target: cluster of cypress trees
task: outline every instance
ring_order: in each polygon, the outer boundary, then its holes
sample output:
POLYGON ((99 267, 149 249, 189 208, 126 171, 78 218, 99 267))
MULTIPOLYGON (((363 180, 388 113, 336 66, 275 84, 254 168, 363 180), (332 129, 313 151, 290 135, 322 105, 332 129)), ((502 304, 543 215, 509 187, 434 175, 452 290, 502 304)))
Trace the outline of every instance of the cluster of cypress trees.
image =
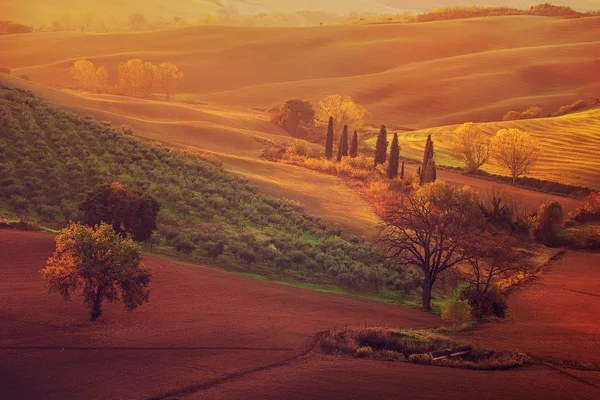
MULTIPOLYGON (((400 147, 397 133, 395 133, 390 147, 389 161, 387 158, 388 144, 386 127, 382 125, 377 139, 374 160, 374 167, 380 164, 385 164, 388 160, 388 165, 386 174, 389 179, 395 179, 399 174, 401 179, 404 179, 405 173, 405 164, 403 160, 400 165, 400 147)), ((422 166, 418 170, 420 184, 424 184, 436 181, 437 176, 437 171, 434 158, 434 145, 431 136, 429 134, 426 144, 422 166)), ((341 161, 343 157, 349 156, 353 158, 358 157, 358 134, 356 130, 355 131, 349 148, 349 143, 348 126, 345 125, 338 145, 337 162, 341 161)), ((328 126, 326 142, 326 155, 327 159, 333 159, 334 129, 334 124, 333 117, 330 117, 328 126)))
MULTIPOLYGON (((358 155, 358 133, 355 129, 351 143, 349 140, 348 126, 345 124, 338 146, 338 151, 336 159, 338 163, 345 157, 349 156, 355 159, 358 155)), ((325 154, 327 159, 333 159, 334 131, 334 124, 333 117, 330 117, 328 125, 325 154)))

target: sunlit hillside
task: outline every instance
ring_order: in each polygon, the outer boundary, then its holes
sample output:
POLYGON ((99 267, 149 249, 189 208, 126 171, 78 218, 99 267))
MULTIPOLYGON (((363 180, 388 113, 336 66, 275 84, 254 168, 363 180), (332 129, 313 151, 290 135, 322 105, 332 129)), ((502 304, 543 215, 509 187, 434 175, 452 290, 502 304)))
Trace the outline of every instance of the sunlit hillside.
POLYGON ((29 82, 0 74, 0 84, 28 90, 50 102, 102 121, 111 121, 116 127, 123 123, 133 128, 136 136, 173 147, 204 151, 215 155, 223 162, 226 168, 248 179, 265 193, 281 198, 292 200, 305 207, 314 216, 323 218, 360 236, 371 237, 375 232, 379 220, 370 204, 345 184, 343 180, 299 167, 271 163, 260 158, 264 147, 261 142, 265 140, 274 140, 281 143, 290 142, 292 138, 274 124, 270 123, 262 113, 246 111, 233 108, 195 105, 175 104, 157 101, 147 101, 118 96, 96 95, 84 96, 62 92, 29 82))
MULTIPOLYGON (((539 163, 534 166, 529 176, 541 179, 600 189, 600 146, 600 108, 557 117, 514 121, 485 123, 477 124, 483 131, 491 136, 501 129, 510 128, 517 128, 528 132, 542 141, 544 150, 539 163)), ((402 149, 402 154, 406 157, 418 160, 422 159, 425 142, 427 135, 432 134, 436 147, 436 161, 440 164, 450 166, 463 166, 450 156, 450 150, 457 125, 452 125, 415 131, 400 134, 400 142, 402 149)), ((483 170, 494 174, 507 175, 507 171, 500 166, 492 163, 484 166, 483 170)), ((371 139, 367 142, 374 148, 376 139, 371 139)))
POLYGON ((137 57, 153 62, 172 61, 186 74, 186 83, 178 97, 184 100, 249 108, 264 107, 293 98, 303 98, 315 102, 329 93, 339 93, 353 96, 371 112, 375 123, 397 124, 417 128, 472 121, 497 120, 507 111, 537 105, 549 111, 600 90, 600 18, 563 19, 517 16, 410 24, 297 28, 258 28, 202 27, 139 34, 39 33, 24 35, 6 35, 0 39, 3 65, 13 70, 13 75, 28 74, 32 81, 59 88, 74 86, 69 69, 75 60, 85 58, 108 69, 111 84, 117 83, 117 67, 120 62, 137 57))

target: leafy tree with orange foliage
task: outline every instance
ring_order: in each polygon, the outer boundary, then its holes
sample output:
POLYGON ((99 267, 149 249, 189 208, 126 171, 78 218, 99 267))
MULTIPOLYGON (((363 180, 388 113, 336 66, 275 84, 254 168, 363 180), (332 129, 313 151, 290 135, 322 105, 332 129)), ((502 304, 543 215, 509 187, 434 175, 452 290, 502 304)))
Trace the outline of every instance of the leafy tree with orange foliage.
POLYGON ((183 82, 184 76, 183 72, 181 72, 175 64, 167 62, 162 62, 158 67, 158 84, 162 87, 166 94, 168 99, 170 98, 170 94, 174 91, 177 86, 183 82))
POLYGON ((490 155, 490 141, 482 130, 475 123, 466 123, 456 128, 452 148, 452 156, 464 163, 468 173, 473 173, 486 163, 490 155))
MULTIPOLYGON (((366 110, 355 102, 351 97, 336 94, 327 96, 319 102, 319 106, 317 110, 315 121, 316 125, 323 127, 328 125, 330 117, 333 117, 335 126, 339 127, 348 126, 349 131, 360 130, 368 120, 368 114, 366 110)), ((336 134, 336 138, 340 137, 336 134)))
POLYGON ((519 129, 512 128, 510 129, 503 129, 497 132, 496 136, 492 140, 492 153, 495 160, 501 165, 508 169, 512 178, 514 184, 518 177, 528 172, 530 169, 538 160, 543 148, 541 142, 527 133, 519 129))
POLYGON ((57 236, 55 253, 47 260, 46 267, 40 272, 48 285, 49 292, 58 292, 65 301, 69 301, 71 294, 81 289, 85 306, 90 310, 90 320, 94 321, 102 315, 102 302, 105 300, 109 302, 122 301, 127 311, 132 311, 149 300, 149 285, 151 277, 151 271, 142 264, 140 252, 130 239, 125 239, 115 232, 110 225, 103 223, 92 228, 80 224, 72 223, 57 236))
POLYGON ((158 67, 150 62, 144 62, 139 59, 133 59, 126 62, 120 63, 118 68, 120 85, 123 90, 128 93, 132 93, 135 97, 140 92, 147 97, 151 92, 154 87, 158 77, 158 67))
POLYGON ((71 68, 71 73, 73 77, 78 83, 79 87, 84 90, 90 92, 101 92, 106 90, 109 76, 107 70, 103 67, 99 67, 96 69, 91 61, 85 60, 77 60, 71 68))

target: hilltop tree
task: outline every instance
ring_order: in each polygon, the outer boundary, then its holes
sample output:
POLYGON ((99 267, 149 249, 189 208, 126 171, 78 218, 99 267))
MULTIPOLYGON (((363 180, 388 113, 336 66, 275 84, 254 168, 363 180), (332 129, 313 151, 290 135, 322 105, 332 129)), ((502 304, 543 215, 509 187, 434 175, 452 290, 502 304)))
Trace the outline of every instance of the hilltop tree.
POLYGON ((434 144, 431 135, 428 135, 424 153, 423 163, 420 172, 420 184, 422 185, 427 183, 436 182, 437 174, 434 157, 435 156, 434 149, 434 144))
POLYGON ((161 206, 158 202, 150 193, 141 194, 133 192, 120 183, 114 182, 113 183, 100 185, 90 191, 80 208, 84 215, 83 222, 92 226, 104 222, 110 224, 117 233, 124 235, 129 234, 137 241, 144 241, 150 238, 156 227, 156 219, 161 206))
POLYGON ((388 178, 393 179, 398 176, 399 163, 400 145, 399 147, 398 136, 395 132, 394 135, 391 146, 390 151, 390 157, 388 165, 387 174, 388 178))
POLYGON ((375 168, 379 164, 383 164, 386 162, 387 154, 388 143, 387 138, 387 131, 384 125, 382 125, 377 139, 375 153, 374 162, 375 168))
POLYGON ((157 80, 160 86, 162 87, 166 94, 168 99, 170 98, 170 94, 175 90, 177 86, 183 82, 184 76, 183 72, 179 71, 178 67, 174 63, 162 62, 158 67, 158 75, 157 80))
POLYGON ((451 151, 452 156, 465 164, 467 173, 473 173, 486 163, 490 155, 490 141, 482 130, 475 123, 465 123, 457 128, 454 133, 453 143, 451 151))
POLYGON ((40 272, 47 282, 49 292, 59 292, 65 301, 69 301, 72 293, 81 289, 86 307, 89 308, 91 322, 102 315, 102 301, 114 302, 121 299, 127 311, 132 311, 149 300, 149 285, 151 277, 150 270, 142 265, 140 252, 130 239, 125 239, 115 232, 110 225, 103 223, 92 228, 78 224, 72 223, 57 236, 55 253, 47 260, 46 267, 40 272))
POLYGON ((517 178, 527 173, 540 157, 543 148, 540 141, 519 129, 512 128, 499 130, 496 135, 492 140, 492 153, 495 160, 501 165, 507 168, 512 178, 513 184, 516 183, 517 178))
POLYGON ((349 154, 351 158, 356 158, 358 155, 358 134, 356 130, 355 129, 353 136, 349 152, 349 154))
POLYGON ((340 140, 338 147, 338 151, 337 160, 339 162, 341 161, 343 157, 347 157, 348 155, 348 127, 349 126, 345 125, 340 140))
POLYGON ((442 182, 426 184, 399 199, 398 203, 389 206, 384 215, 378 238, 379 243, 383 246, 389 258, 399 265, 409 265, 418 268, 423 276, 422 306, 425 311, 431 311, 431 295, 432 289, 440 274, 470 259, 469 249, 473 241, 477 239, 484 223, 477 197, 466 187, 459 189, 442 182))
POLYGON ((317 110, 315 123, 319 126, 325 126, 328 122, 329 117, 333 117, 335 125, 339 127, 346 125, 352 130, 360 130, 364 125, 368 118, 368 114, 364 108, 356 103, 351 97, 336 94, 327 96, 319 102, 319 106, 317 110))
POLYGON ((325 152, 326 154, 326 158, 330 160, 333 158, 333 154, 334 132, 334 121, 333 117, 330 117, 329 120, 327 132, 326 143, 326 148, 325 152))

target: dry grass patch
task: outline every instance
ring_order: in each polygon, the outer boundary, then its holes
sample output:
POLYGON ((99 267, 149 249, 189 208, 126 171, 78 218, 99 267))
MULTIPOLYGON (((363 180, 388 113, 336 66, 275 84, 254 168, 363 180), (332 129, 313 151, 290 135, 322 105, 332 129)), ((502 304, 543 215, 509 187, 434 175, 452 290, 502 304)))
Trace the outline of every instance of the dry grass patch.
POLYGON ((531 358, 522 352, 499 352, 477 348, 470 345, 462 344, 445 336, 428 331, 418 330, 398 330, 379 328, 367 328, 369 329, 346 330, 338 332, 330 331, 321 341, 321 349, 324 353, 385 361, 396 361, 427 365, 443 366, 476 370, 505 370, 519 367, 532 363, 531 358))

